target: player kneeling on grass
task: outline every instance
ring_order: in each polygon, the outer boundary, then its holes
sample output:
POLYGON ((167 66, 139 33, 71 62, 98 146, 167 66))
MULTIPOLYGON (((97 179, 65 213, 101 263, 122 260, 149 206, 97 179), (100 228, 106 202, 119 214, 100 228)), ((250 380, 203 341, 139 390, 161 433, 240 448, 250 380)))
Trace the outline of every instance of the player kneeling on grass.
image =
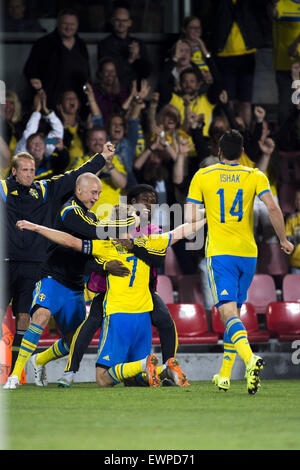
MULTIPOLYGON (((34 231, 46 237, 51 241, 106 261, 118 259, 130 270, 131 276, 118 278, 109 274, 107 281, 108 288, 104 300, 103 306, 104 316, 102 324, 96 367, 96 381, 100 387, 109 387, 141 374, 146 373, 151 387, 157 387, 161 384, 158 372, 158 360, 156 356, 151 354, 152 332, 150 313, 153 307, 152 297, 149 288, 150 267, 143 261, 132 255, 122 243, 122 240, 130 238, 130 232, 139 225, 139 218, 132 206, 116 206, 115 218, 110 225, 115 231, 115 237, 107 240, 82 240, 67 233, 58 231, 24 221, 19 221, 17 225, 19 229, 34 231)), ((201 229, 207 220, 204 219, 196 222, 184 224, 167 233, 150 235, 143 240, 145 247, 164 257, 169 246, 201 229)), ((189 385, 186 377, 175 358, 170 358, 162 368, 162 372, 167 368, 167 373, 174 381, 176 385, 183 386, 189 385)))

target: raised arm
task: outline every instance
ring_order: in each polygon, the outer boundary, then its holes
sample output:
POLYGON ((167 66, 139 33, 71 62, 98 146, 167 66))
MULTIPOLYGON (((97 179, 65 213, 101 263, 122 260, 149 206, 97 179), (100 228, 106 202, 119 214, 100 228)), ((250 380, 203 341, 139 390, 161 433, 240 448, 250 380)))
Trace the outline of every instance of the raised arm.
POLYGON ((170 233, 172 237, 170 244, 171 245, 184 238, 186 238, 191 235, 192 235, 198 231, 204 226, 206 222, 205 218, 202 219, 195 222, 188 222, 177 227, 171 231, 170 232, 170 233))
POLYGON ((67 233, 36 224, 30 222, 25 220, 19 220, 16 225, 18 229, 23 230, 27 230, 35 232, 43 236, 48 239, 54 243, 56 243, 65 247, 71 248, 77 251, 82 251, 82 240, 71 235, 67 233))

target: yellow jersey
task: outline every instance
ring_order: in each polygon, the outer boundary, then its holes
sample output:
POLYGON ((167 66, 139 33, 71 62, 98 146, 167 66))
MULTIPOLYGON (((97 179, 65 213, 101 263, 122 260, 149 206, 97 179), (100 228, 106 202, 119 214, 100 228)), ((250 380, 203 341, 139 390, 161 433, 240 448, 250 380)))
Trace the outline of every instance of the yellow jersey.
MULTIPOLYGON (((255 48, 247 50, 244 40, 237 22, 233 22, 231 30, 226 42, 223 51, 217 54, 222 57, 233 56, 238 55, 242 55, 256 52, 255 48)), ((235 4, 237 0, 232 0, 232 3, 235 4)))
POLYGON ((294 238, 294 242, 295 248, 294 252, 290 255, 289 261, 291 266, 299 268, 300 266, 300 212, 291 215, 286 218, 286 236, 288 237, 290 236, 294 238))
MULTIPOLYGON (((298 60, 297 58, 291 58, 288 53, 288 48, 300 33, 300 0, 279 0, 276 6, 277 17, 273 20, 273 68, 276 70, 290 70, 292 63, 298 60)), ((300 57, 300 45, 298 45, 298 54, 300 57)))
MULTIPOLYGON (((211 104, 207 98, 206 94, 201 94, 203 95, 198 96, 191 101, 190 106, 191 111, 197 114, 204 114, 204 118, 205 124, 203 128, 203 135, 208 136, 209 127, 212 120, 212 115, 215 105, 211 104)), ((169 103, 170 104, 177 108, 180 114, 181 124, 182 125, 184 121, 185 108, 183 98, 177 94, 173 93, 171 99, 169 103)))
MULTIPOLYGON (((139 313, 153 311, 153 305, 152 296, 149 289, 150 273, 150 266, 140 259, 135 256, 123 246, 110 239, 111 240, 92 240, 92 252, 93 256, 98 257, 101 265, 103 261, 119 260, 131 271, 131 275, 124 277, 113 276, 108 272, 107 279, 107 289, 103 305, 104 317, 116 313, 139 313)), ((171 234, 167 232, 162 234, 154 234, 140 240, 144 247, 153 254, 164 256, 166 255, 166 250, 171 241, 171 234)))
POLYGON ((205 205, 208 230, 206 242, 206 256, 229 255, 248 257, 257 257, 257 246, 255 242, 253 231, 253 204, 255 196, 260 197, 265 191, 271 191, 268 179, 260 170, 243 166, 239 164, 226 164, 220 163, 198 170, 192 179, 188 192, 187 201, 205 205))
POLYGON ((192 53, 191 61, 198 67, 200 71, 209 71, 209 68, 204 60, 202 52, 198 49, 196 51, 195 49, 192 53))
POLYGON ((72 134, 73 138, 69 149, 70 162, 68 166, 68 169, 76 169, 77 157, 81 157, 84 155, 84 151, 83 144, 77 132, 78 132, 78 124, 74 126, 67 126, 68 131, 72 134))

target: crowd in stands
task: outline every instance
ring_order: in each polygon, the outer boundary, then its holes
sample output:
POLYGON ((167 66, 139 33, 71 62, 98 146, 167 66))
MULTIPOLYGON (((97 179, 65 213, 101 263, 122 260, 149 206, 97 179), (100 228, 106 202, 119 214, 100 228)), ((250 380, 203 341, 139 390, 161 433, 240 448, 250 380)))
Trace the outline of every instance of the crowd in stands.
MULTIPOLYGON (((76 11, 65 9, 58 14, 56 29, 47 34, 37 21, 31 20, 22 0, 10 0, 7 18, 5 24, 6 31, 36 31, 42 34, 33 45, 23 71, 32 91, 32 109, 24 109, 22 102, 28 102, 28 97, 20 96, 7 83, 6 102, 1 108, 1 178, 9 175, 11 158, 18 152, 27 151, 36 159, 36 179, 44 179, 78 167, 92 155, 101 151, 105 142, 109 139, 115 146, 115 155, 100 172, 103 189, 99 200, 93 210, 102 218, 101 205, 108 203, 114 204, 137 183, 151 184, 157 191, 160 205, 166 203, 170 206, 176 203, 183 205, 192 176, 198 168, 216 163, 218 159, 218 141, 223 132, 230 128, 238 129, 244 137, 244 152, 240 162, 246 166, 257 167, 269 177, 272 191, 286 218, 286 229, 296 248, 289 261, 289 272, 300 273, 300 100, 291 85, 295 82, 300 88, 300 23, 292 20, 300 15, 290 6, 289 14, 285 13, 287 0, 270 1, 268 11, 275 30, 273 52, 278 94, 278 120, 270 122, 264 104, 252 103, 256 54, 264 42, 251 0, 214 0, 215 16, 214 27, 207 42, 203 37, 201 28, 206 19, 193 16, 184 18, 177 38, 165 57, 159 74, 152 85, 150 79, 153 68, 146 44, 131 33, 134 28, 129 7, 124 4, 116 6, 110 19, 112 32, 98 44, 98 69, 92 73, 87 45, 78 33, 80 19, 76 11), (279 21, 284 15, 288 16, 287 20, 279 21), (292 92, 296 98, 292 103, 292 92)), ((263 203, 257 197, 255 201, 254 220, 255 237, 258 243, 278 243, 263 203)), ((174 249, 182 274, 203 273, 203 251, 185 250, 185 243, 177 243, 174 249)), ((164 211, 160 210, 155 215, 160 225, 164 225, 164 211)))

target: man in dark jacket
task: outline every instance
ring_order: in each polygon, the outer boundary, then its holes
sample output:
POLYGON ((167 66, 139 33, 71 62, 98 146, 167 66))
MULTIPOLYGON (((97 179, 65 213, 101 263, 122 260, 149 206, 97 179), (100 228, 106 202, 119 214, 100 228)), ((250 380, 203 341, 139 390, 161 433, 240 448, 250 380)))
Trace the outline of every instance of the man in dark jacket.
POLYGON ((140 80, 149 76, 151 72, 151 65, 146 45, 140 40, 128 34, 132 24, 129 10, 125 7, 116 7, 113 12, 111 21, 113 32, 98 44, 98 60, 104 57, 109 57, 115 60, 117 65, 120 84, 125 87, 129 88, 133 80, 140 80))
POLYGON ((43 88, 47 94, 48 104, 51 109, 55 108, 59 96, 64 90, 73 89, 78 95, 84 104, 86 98, 83 90, 83 86, 88 80, 90 72, 89 67, 89 57, 87 48, 83 40, 79 37, 77 33, 79 21, 76 12, 72 10, 66 9, 58 13, 57 22, 57 26, 54 31, 38 39, 33 46, 24 68, 24 74, 32 86, 37 90, 43 88))
POLYGON ((36 234, 21 232, 16 228, 16 222, 25 217, 36 223, 42 223, 47 226, 52 226, 55 211, 61 205, 61 201, 74 191, 76 181, 78 176, 87 172, 96 173, 105 165, 106 161, 113 151, 113 147, 110 143, 106 143, 102 154, 97 154, 78 169, 48 180, 35 181, 35 160, 29 153, 20 153, 15 156, 12 163, 12 174, 5 180, 0 180, 0 197, 3 213, 6 218, 3 231, 3 236, 6 241, 4 251, 4 267, 6 284, 3 290, 5 297, 1 306, 2 311, 5 311, 10 300, 12 300, 12 307, 13 313, 16 318, 16 332, 12 348, 12 367, 16 359, 23 335, 30 323, 29 311, 32 301, 32 295, 35 284, 39 277, 42 263, 46 260, 48 245, 44 238, 36 234))

